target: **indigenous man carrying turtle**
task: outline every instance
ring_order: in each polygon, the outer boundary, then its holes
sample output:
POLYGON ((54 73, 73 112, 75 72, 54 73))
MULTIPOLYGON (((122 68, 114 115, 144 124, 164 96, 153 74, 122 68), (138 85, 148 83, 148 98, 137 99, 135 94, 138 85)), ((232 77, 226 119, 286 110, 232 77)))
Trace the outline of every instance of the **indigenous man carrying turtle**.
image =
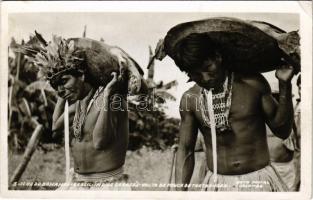
POLYGON ((64 108, 66 100, 71 104, 69 108, 69 116, 74 116, 72 129, 73 135, 72 146, 71 150, 74 162, 74 167, 71 171, 71 182, 69 187, 61 187, 60 189, 129 189, 129 187, 99 187, 99 183, 102 184, 122 182, 124 178, 123 170, 128 142, 128 118, 125 88, 127 93, 127 82, 123 81, 128 76, 134 76, 129 79, 139 78, 136 83, 128 83, 133 87, 141 81, 140 76, 136 77, 131 70, 138 72, 133 68, 134 62, 127 54, 117 47, 111 47, 100 45, 95 41, 83 38, 66 40, 56 37, 54 37, 52 42, 43 48, 44 49, 35 55, 35 64, 41 68, 40 72, 49 80, 52 87, 56 90, 59 97, 53 115, 53 131, 56 132, 64 127, 64 108), (106 55, 98 55, 102 48, 108 48, 101 51, 107 50, 106 55), (82 183, 82 187, 73 186, 71 183, 82 183), (113 60, 117 61, 110 66, 104 62, 112 62, 113 60), (96 71, 99 74, 92 74, 92 70, 96 71), (113 68, 115 63, 118 68, 113 68), (91 70, 90 67, 96 67, 91 70), (97 79, 97 75, 101 77, 97 79))
MULTIPOLYGON (((291 91, 291 80, 293 76, 293 68, 288 66, 276 70, 276 76, 279 81, 279 103, 271 96, 271 89, 265 78, 260 73, 246 73, 234 72, 229 70, 232 63, 227 60, 222 48, 205 33, 191 33, 175 44, 175 53, 172 57, 179 68, 189 76, 190 80, 196 82, 194 86, 185 92, 181 98, 180 107, 181 120, 179 146, 177 154, 176 175, 176 182, 178 189, 187 190, 194 169, 194 151, 198 130, 202 133, 206 149, 206 156, 208 171, 203 182, 204 190, 223 191, 285 191, 288 189, 270 163, 265 127, 266 123, 277 137, 284 139, 288 137, 291 131, 293 118, 293 109, 291 91)), ((184 24, 175 30, 186 28, 184 24)))

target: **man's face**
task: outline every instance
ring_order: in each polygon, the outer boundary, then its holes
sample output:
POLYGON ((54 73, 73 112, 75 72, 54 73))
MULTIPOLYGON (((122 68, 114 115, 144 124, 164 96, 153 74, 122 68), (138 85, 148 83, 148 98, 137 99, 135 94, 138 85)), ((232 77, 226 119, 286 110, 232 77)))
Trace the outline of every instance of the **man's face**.
POLYGON ((64 99, 74 102, 82 98, 83 91, 83 87, 84 83, 82 79, 82 77, 76 77, 72 75, 66 74, 64 75, 62 75, 56 80, 50 82, 53 88, 57 91, 58 95, 59 96, 64 99))
POLYGON ((187 73, 191 80, 195 81, 199 86, 209 89, 210 88, 215 88, 219 86, 223 83, 225 76, 225 71, 221 65, 221 64, 220 60, 214 60, 208 59, 206 60, 205 60, 200 68, 196 68, 195 70, 188 72, 187 73))

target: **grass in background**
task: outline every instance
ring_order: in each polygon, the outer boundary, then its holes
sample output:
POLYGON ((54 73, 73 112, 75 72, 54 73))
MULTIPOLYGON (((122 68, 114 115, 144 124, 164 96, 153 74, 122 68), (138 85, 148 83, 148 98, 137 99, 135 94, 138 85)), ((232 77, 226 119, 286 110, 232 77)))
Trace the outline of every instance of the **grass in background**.
MULTIPOLYGON (((124 169, 125 173, 129 176, 128 182, 142 184, 146 183, 150 184, 151 183, 164 184, 169 183, 169 178, 173 153, 171 149, 169 149, 162 151, 158 150, 154 150, 144 147, 136 151, 128 151, 127 154, 124 169)), ((51 151, 45 152, 38 150, 35 151, 26 169, 19 182, 52 182, 61 183, 65 181, 65 161, 63 148, 57 148, 51 151)), ((11 177, 14 171, 22 159, 23 155, 10 152, 8 158, 8 167, 9 177, 11 177)), ((15 189, 28 190, 53 190, 57 187, 37 187, 25 186, 23 187, 18 187, 15 189)), ((134 187, 133 190, 147 190, 145 191, 154 190, 168 190, 164 187, 150 188, 152 187, 134 187)), ((195 177, 198 167, 198 162, 196 162, 195 170, 195 177)), ((201 155, 196 152, 196 160, 198 160, 201 155)))
MULTIPOLYGON (((129 176, 129 183, 138 183, 143 184, 148 183, 168 183, 170 174, 171 164, 173 154, 170 148, 164 151, 156 150, 152 150, 144 147, 139 150, 132 152, 128 151, 125 166, 125 171, 129 176)), ((140 187, 136 188, 133 188, 133 190, 166 190, 166 188, 149 188, 140 187)))

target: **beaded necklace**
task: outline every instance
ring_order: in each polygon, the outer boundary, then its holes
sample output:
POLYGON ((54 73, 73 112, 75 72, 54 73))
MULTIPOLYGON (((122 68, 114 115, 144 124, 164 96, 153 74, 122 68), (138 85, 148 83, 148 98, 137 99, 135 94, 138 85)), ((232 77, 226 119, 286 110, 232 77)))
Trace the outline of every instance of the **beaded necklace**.
MULTIPOLYGON (((102 86, 97 89, 92 98, 89 102, 86 110, 86 105, 85 103, 81 103, 81 101, 79 100, 76 105, 75 115, 73 121, 73 130, 74 136, 77 141, 81 141, 82 137, 82 128, 85 121, 86 116, 88 113, 95 99, 100 95, 104 88, 102 86)), ((92 90, 88 95, 86 98, 87 98, 87 101, 93 93, 94 90, 92 90)))
MULTIPOLYGON (((217 93, 212 93, 212 100, 214 115, 216 129, 220 131, 218 132, 224 131, 230 129, 229 118, 229 114, 231 105, 232 93, 232 87, 234 78, 234 74, 230 73, 229 75, 228 73, 223 84, 223 89, 221 92, 217 93)), ((207 127, 211 127, 209 116, 207 103, 208 99, 208 92, 209 91, 204 88, 202 88, 200 102, 200 108, 202 117, 204 122, 207 127)))

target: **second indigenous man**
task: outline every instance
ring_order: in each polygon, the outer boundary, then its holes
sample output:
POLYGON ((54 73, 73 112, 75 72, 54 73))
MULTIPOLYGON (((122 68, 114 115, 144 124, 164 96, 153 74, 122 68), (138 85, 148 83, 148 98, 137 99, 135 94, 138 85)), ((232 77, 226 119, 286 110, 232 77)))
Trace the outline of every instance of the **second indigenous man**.
POLYGON ((270 128, 275 136, 285 140, 292 130, 293 110, 291 88, 291 80, 293 76, 293 68, 287 67, 276 71, 276 76, 279 81, 279 99, 278 103, 271 95, 271 89, 265 78, 260 73, 246 74, 235 73, 227 70, 230 63, 226 62, 218 48, 205 34, 194 33, 183 39, 177 46, 177 56, 175 62, 181 70, 187 73, 191 80, 197 82, 194 86, 185 92, 181 98, 180 107, 181 121, 179 147, 177 155, 176 174, 176 183, 181 185, 180 189, 187 190, 194 169, 194 150, 199 128, 203 135, 206 151, 207 166, 209 170, 204 178, 203 185, 203 190, 224 191, 286 191, 287 187, 270 164, 270 160, 266 134, 266 123, 270 128))

